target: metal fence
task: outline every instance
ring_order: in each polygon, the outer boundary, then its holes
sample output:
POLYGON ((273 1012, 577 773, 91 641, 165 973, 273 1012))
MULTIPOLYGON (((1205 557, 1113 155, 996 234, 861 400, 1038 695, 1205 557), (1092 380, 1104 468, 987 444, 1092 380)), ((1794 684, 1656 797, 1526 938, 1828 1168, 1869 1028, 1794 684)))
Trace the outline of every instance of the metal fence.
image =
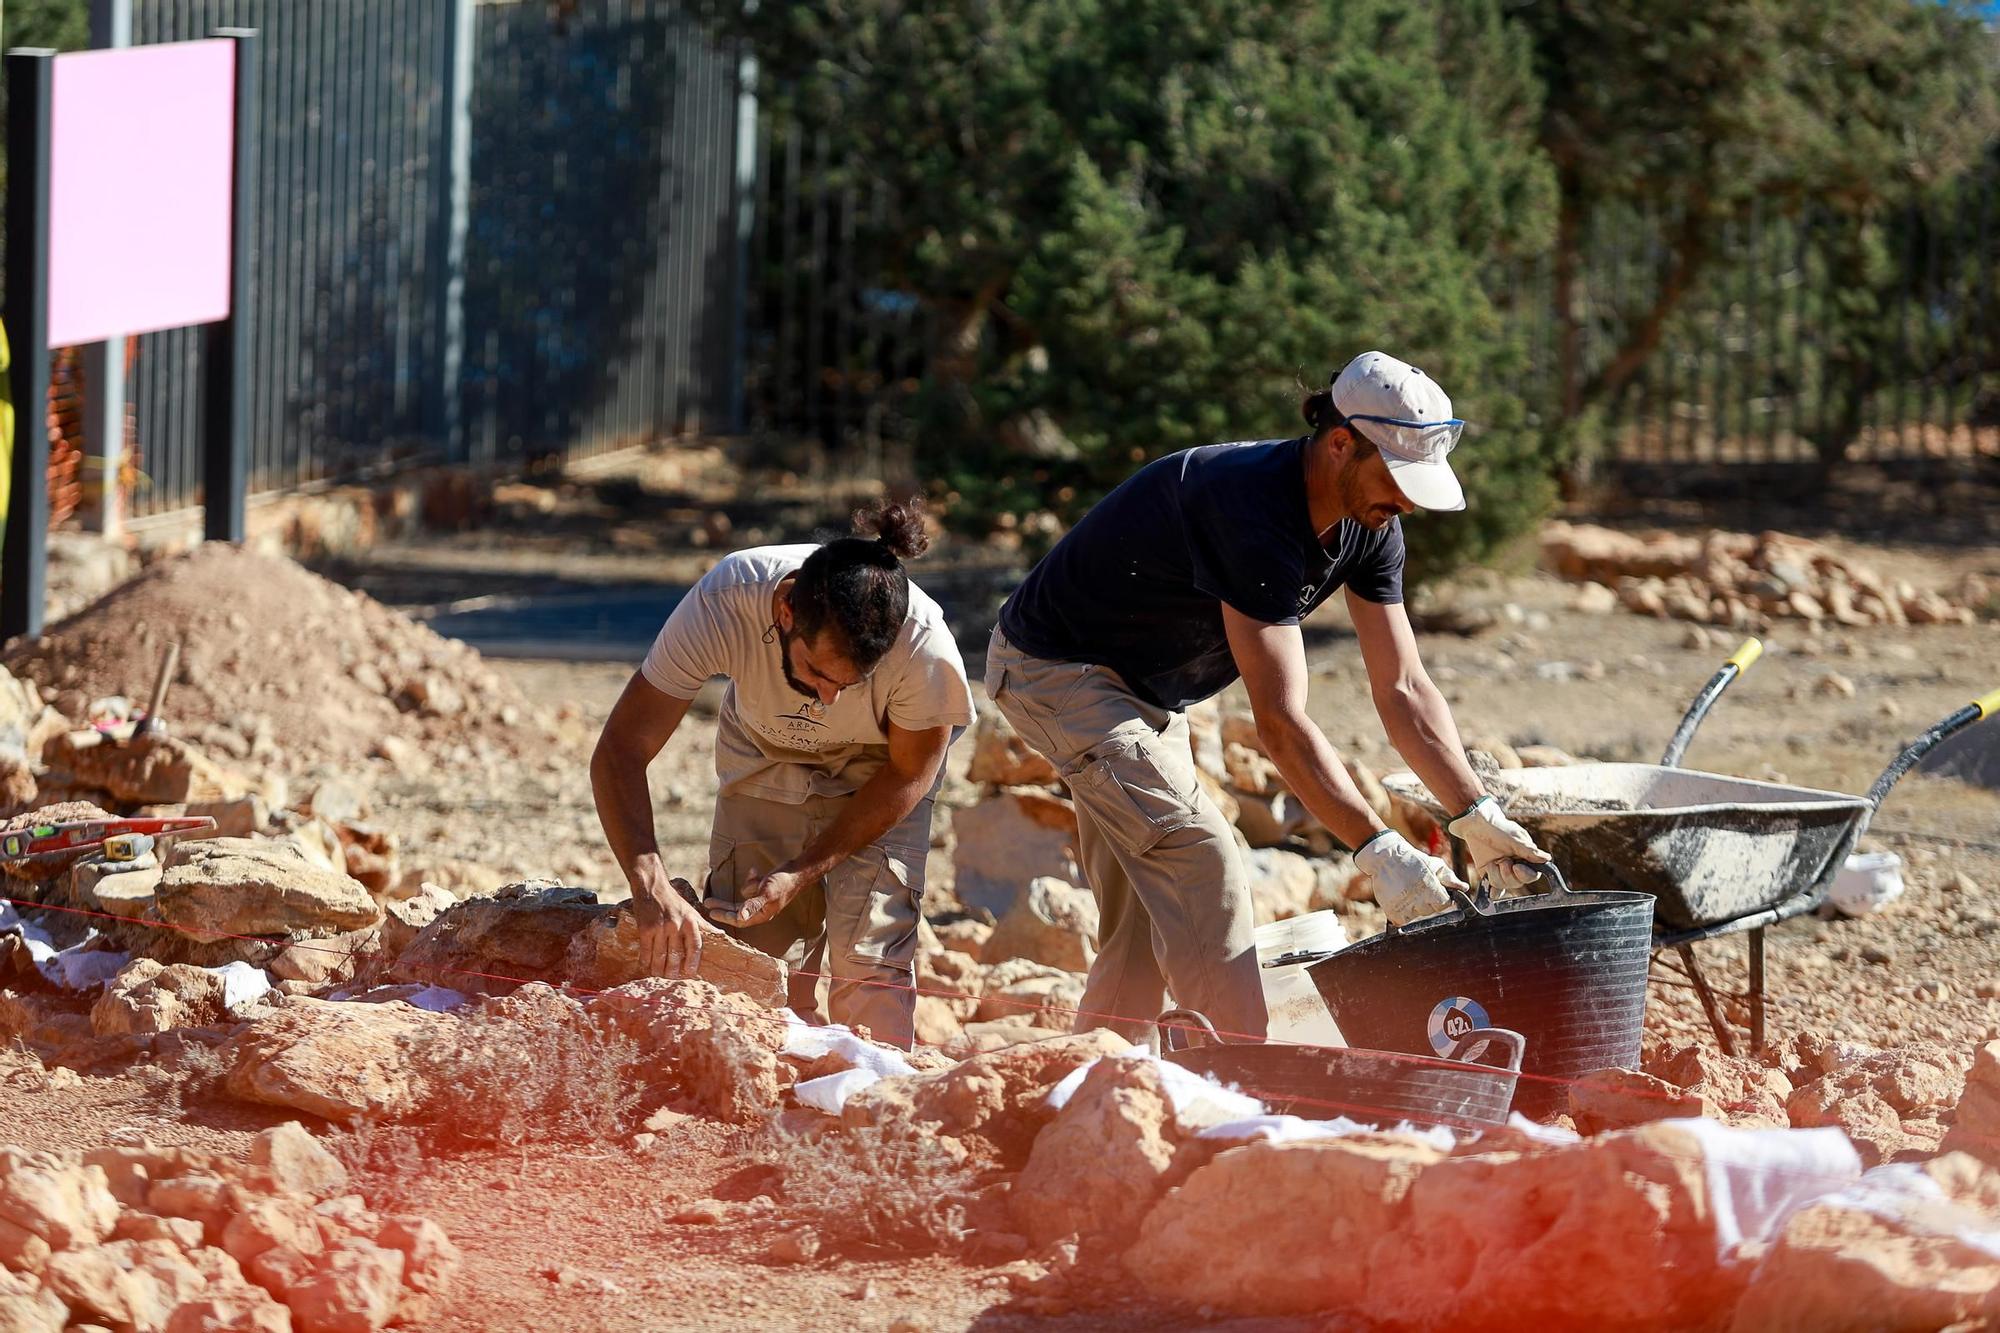
MULTIPOLYGON (((1653 465, 1700 463, 1723 485, 1763 464, 1802 469, 1834 460, 1908 464, 2000 457, 2000 162, 1918 202, 1865 217, 1844 216, 1820 205, 1762 205, 1710 233, 1700 270, 1635 377, 1598 405, 1590 441, 1601 458, 1635 476, 1653 465)), ((752 426, 772 436, 809 440, 858 464, 905 445, 933 343, 930 322, 914 293, 896 290, 892 264, 856 251, 856 224, 883 204, 864 173, 827 158, 824 138, 812 130, 766 116, 761 135, 748 394, 752 426)), ((1650 306, 1673 262, 1666 240, 1677 218, 1636 212, 1600 216, 1584 235, 1574 293, 1582 376, 1588 377, 1612 358, 1650 306)), ((1490 293, 1531 349, 1533 373, 1524 388, 1542 424, 1560 416, 1560 326, 1554 317, 1551 261, 1547 257, 1496 275, 1490 293)))
MULTIPOLYGON (((1622 464, 1789 465, 1851 461, 1904 464, 2000 457, 2000 231, 2000 163, 1916 202, 1868 216, 1841 215, 1817 204, 1760 206, 1720 228, 1701 273, 1637 376, 1602 403, 1602 451, 1622 464)), ((1656 215, 1605 218, 1588 237, 1576 296, 1585 374, 1604 365, 1659 289, 1670 260, 1663 240, 1676 220, 1656 215)), ((1555 323, 1544 314, 1537 321, 1539 396, 1557 398, 1555 323)), ((1543 302, 1550 296, 1545 266, 1527 286, 1543 302)))
MULTIPOLYGON (((470 114, 462 269, 453 267, 451 87, 466 74, 453 0, 133 0, 134 41, 193 40, 226 25, 259 30, 263 106, 253 264, 253 490, 284 489, 428 458, 501 462, 591 449, 701 426, 734 426, 740 400, 739 69, 736 53, 716 47, 669 0, 582 0, 559 6, 478 3, 470 26, 470 114)), ((132 505, 138 515, 181 507, 199 498, 197 332, 178 330, 141 337, 132 384, 134 435, 145 479, 132 505)))
POLYGON ((655 0, 602 0, 575 6, 504 4, 481 6, 475 49, 471 209, 465 303, 467 342, 463 410, 476 458, 528 458, 590 451, 664 433, 737 426, 740 354, 739 65, 733 54, 716 48, 675 6, 655 0))

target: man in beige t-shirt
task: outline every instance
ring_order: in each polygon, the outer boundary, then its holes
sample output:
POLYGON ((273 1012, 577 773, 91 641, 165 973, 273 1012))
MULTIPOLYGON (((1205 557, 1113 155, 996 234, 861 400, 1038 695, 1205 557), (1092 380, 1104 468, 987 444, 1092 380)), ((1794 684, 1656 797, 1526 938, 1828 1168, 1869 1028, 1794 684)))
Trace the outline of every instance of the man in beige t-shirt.
POLYGON ((828 974, 830 1017, 907 1048, 913 1039, 913 970, 934 795, 950 741, 974 716, 961 657, 937 604, 909 581, 900 561, 925 549, 921 518, 913 507, 892 505, 863 520, 878 536, 807 545, 753 548, 724 557, 677 605, 608 719, 591 764, 600 822, 630 884, 647 968, 669 976, 693 974, 706 924, 664 869, 654 837, 646 771, 708 678, 728 678, 715 744, 719 791, 709 852, 705 908, 728 931, 793 965, 791 1003, 802 1014, 814 1014, 819 973, 828 974))

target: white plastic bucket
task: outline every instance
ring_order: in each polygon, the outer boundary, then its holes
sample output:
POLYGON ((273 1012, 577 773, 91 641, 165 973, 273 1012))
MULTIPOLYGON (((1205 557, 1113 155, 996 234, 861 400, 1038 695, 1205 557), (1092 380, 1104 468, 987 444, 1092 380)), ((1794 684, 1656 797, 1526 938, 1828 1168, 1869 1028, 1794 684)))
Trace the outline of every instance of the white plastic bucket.
POLYGON ((1881 910, 1901 896, 1905 889, 1899 856, 1892 852, 1851 853, 1828 890, 1828 901, 1842 914, 1852 917, 1865 916, 1881 910))
POLYGON ((1308 951, 1322 953, 1343 948, 1348 942, 1338 915, 1328 909, 1256 927, 1255 943, 1269 1014, 1269 1036, 1270 1040, 1345 1047, 1346 1043, 1304 965, 1298 964, 1272 968, 1264 965, 1284 955, 1308 951))

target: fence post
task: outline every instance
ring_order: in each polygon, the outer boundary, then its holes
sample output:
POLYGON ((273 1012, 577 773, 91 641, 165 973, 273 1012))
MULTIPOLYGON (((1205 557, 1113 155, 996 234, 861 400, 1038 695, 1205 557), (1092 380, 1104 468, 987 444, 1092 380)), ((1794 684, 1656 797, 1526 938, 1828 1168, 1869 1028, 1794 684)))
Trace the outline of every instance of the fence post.
POLYGON ((253 225, 259 43, 254 29, 221 28, 215 34, 235 42, 230 300, 229 317, 205 327, 202 360, 204 407, 204 539, 241 543, 245 539, 250 425, 251 348, 251 244, 253 225))
MULTIPOLYGON (((126 403, 125 358, 127 339, 120 337, 87 344, 81 349, 84 391, 84 430, 87 476, 94 465, 99 480, 96 505, 86 505, 81 518, 86 529, 114 537, 122 530, 123 518, 118 480, 122 465, 126 403)), ((90 0, 90 45, 97 49, 122 48, 132 44, 132 0, 90 0)))
POLYGON ((447 460, 465 462, 470 455, 462 417, 461 389, 465 346, 464 295, 469 206, 471 141, 471 102, 474 78, 475 0, 443 0, 449 12, 442 54, 443 167, 434 253, 439 258, 432 282, 439 355, 428 416, 431 434, 442 443, 447 460))
POLYGON ((47 408, 52 367, 48 338, 48 277, 50 186, 48 139, 55 52, 42 49, 18 49, 5 54, 8 165, 5 216, 7 225, 5 323, 11 354, 12 436, 8 461, 9 485, 4 539, 0 539, 0 641, 39 634, 45 615, 47 538, 49 510, 47 480, 49 450, 47 408))
POLYGON ((739 435, 747 429, 746 377, 748 352, 748 307, 760 163, 758 157, 759 109, 756 88, 758 66, 755 57, 745 52, 737 62, 738 88, 734 180, 736 227, 735 269, 732 296, 732 350, 726 386, 728 431, 739 435))

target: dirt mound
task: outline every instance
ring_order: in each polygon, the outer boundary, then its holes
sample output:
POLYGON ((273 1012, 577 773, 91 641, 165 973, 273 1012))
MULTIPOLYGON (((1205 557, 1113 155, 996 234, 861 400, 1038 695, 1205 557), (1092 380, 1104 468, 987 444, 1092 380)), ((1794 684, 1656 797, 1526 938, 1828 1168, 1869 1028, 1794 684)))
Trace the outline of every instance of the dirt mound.
POLYGON ((434 750, 481 739, 514 754, 548 742, 549 728, 513 686, 487 667, 476 651, 292 563, 221 544, 207 544, 185 556, 162 561, 32 641, 18 643, 0 659, 10 672, 36 682, 64 714, 79 721, 94 698, 122 694, 142 708, 170 639, 184 642, 172 690, 162 711, 170 730, 237 762, 298 768, 317 763, 343 766, 379 753, 397 760, 399 741, 434 750))

